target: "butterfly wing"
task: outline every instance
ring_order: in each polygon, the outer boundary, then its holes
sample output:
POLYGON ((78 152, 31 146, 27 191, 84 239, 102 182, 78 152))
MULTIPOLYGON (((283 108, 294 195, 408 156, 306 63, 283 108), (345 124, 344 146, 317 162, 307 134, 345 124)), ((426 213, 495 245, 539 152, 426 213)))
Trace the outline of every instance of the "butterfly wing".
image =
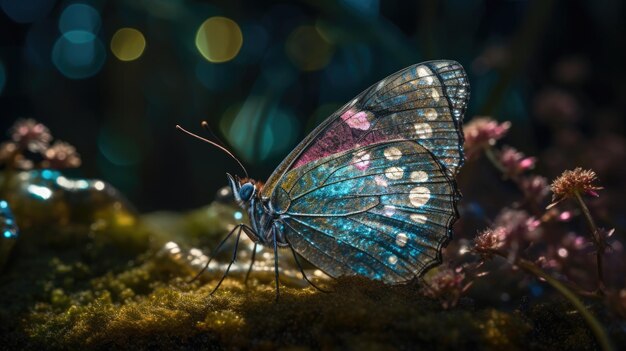
POLYGON ((326 157, 289 171, 277 190, 277 204, 287 207, 274 209, 281 213, 282 229, 293 248, 302 256, 332 276, 351 275, 358 274, 392 283, 403 282, 420 275, 425 269, 440 261, 440 250, 450 237, 450 226, 457 219, 456 202, 458 197, 454 183, 432 153, 415 141, 392 141, 369 145, 326 157))
POLYGON ((390 76, 369 88, 332 115, 310 134, 277 168, 263 188, 261 195, 280 216, 283 231, 293 248, 304 257, 332 276, 358 274, 390 282, 402 282, 412 279, 440 260, 440 250, 450 237, 450 227, 457 217, 456 204, 458 197, 454 178, 463 160, 461 123, 469 95, 469 87, 463 67, 452 61, 432 61, 409 67, 390 76))
POLYGON ((444 167, 449 175, 455 175, 463 161, 461 124, 469 96, 469 84, 464 70, 457 62, 444 60, 426 62, 408 67, 388 77, 367 89, 328 118, 304 139, 285 159, 273 173, 265 184, 261 194, 263 199, 269 200, 282 177, 290 170, 322 158, 358 147, 391 140, 414 140, 430 151, 444 167))

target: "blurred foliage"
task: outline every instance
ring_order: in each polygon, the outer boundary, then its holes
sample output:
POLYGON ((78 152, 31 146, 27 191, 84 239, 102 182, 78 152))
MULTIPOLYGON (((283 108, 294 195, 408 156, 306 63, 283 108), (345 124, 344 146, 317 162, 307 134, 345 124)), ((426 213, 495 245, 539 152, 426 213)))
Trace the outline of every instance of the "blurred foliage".
POLYGON ((408 65, 425 60, 446 58, 460 61, 471 76, 472 96, 469 115, 489 113, 500 119, 511 120, 517 127, 510 137, 520 150, 537 155, 547 153, 550 164, 540 165, 550 177, 559 174, 561 169, 602 161, 604 170, 597 169, 601 178, 621 179, 624 143, 623 96, 624 48, 622 44, 624 4, 620 1, 444 1, 352 0, 330 1, 133 1, 69 0, 21 1, 5 0, 0 15, 0 130, 5 130, 18 117, 35 117, 81 150, 85 166, 75 175, 102 178, 119 188, 142 210, 192 208, 208 203, 224 181, 223 173, 237 170, 236 165, 217 150, 201 145, 174 130, 175 123, 194 129, 205 118, 220 137, 225 140, 248 165, 254 178, 264 179, 307 132, 339 106, 376 81, 408 65), (216 40, 205 37, 200 47, 229 53, 238 28, 244 41, 234 59, 221 63, 207 62, 196 40, 204 22, 214 17, 231 19, 236 27, 223 25, 216 40), (129 51, 141 46, 144 38, 145 48, 135 60, 121 61, 118 54, 125 42, 129 51), (599 160, 569 146, 588 144, 580 149, 608 149, 609 154, 599 160), (136 29, 133 35, 119 36, 121 29, 136 29), (553 129, 554 124, 568 127, 553 129))

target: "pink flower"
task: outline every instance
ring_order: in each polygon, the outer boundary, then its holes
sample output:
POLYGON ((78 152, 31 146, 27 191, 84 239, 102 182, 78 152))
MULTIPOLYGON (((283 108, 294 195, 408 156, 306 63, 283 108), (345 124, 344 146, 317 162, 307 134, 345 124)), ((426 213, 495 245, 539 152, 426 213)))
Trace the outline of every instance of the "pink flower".
POLYGON ((505 146, 502 150, 499 155, 499 160, 505 170, 505 175, 510 176, 515 176, 520 174, 530 169, 534 168, 536 162, 536 158, 532 157, 526 157, 523 153, 519 152, 515 149, 513 147, 505 146))
POLYGON ((548 207, 550 208, 566 198, 574 198, 578 195, 586 194, 591 196, 598 197, 597 190, 603 189, 594 184, 598 180, 595 172, 591 170, 584 170, 580 167, 573 170, 567 170, 562 173, 562 175, 555 179, 551 185, 551 189, 553 193, 552 204, 548 207))
POLYGON ((488 228, 479 234, 474 240, 473 251, 480 254, 483 258, 488 259, 492 258, 495 251, 499 249, 504 246, 507 235, 508 234, 505 228, 501 227, 497 227, 493 229, 488 228))
POLYGON ((0 165, 5 165, 9 168, 24 170, 28 170, 33 169, 34 165, 33 161, 24 157, 19 148, 17 144, 13 142, 5 142, 0 145, 0 165))
POLYGON ((505 238, 518 242, 527 240, 531 241, 537 238, 540 233, 539 228, 541 221, 531 216, 526 211, 504 208, 496 218, 494 224, 497 227, 505 228, 506 234, 505 238))
POLYGON ((57 141, 44 152, 45 159, 42 163, 43 168, 51 168, 55 169, 70 168, 74 168, 79 167, 81 163, 81 159, 74 146, 73 146, 68 143, 60 141, 57 141))
POLYGON ((526 197, 526 198, 531 199, 538 203, 544 200, 548 194, 550 189, 546 178, 541 176, 530 176, 522 179, 520 183, 521 189, 526 197))
POLYGON ((447 309, 456 306, 460 297, 473 283, 465 283, 465 274, 461 267, 454 269, 447 267, 442 267, 425 277, 425 284, 422 289, 422 293, 428 297, 439 299, 444 309, 447 309))
POLYGON ((10 130, 11 137, 21 150, 27 150, 33 152, 43 152, 49 145, 52 139, 49 129, 44 125, 32 119, 21 119, 16 121, 10 130))
POLYGON ((496 121, 488 117, 477 117, 468 123, 464 128, 465 143, 464 146, 468 160, 476 156, 487 146, 494 145, 496 141, 504 137, 510 128, 511 124, 510 122, 499 123, 496 121))

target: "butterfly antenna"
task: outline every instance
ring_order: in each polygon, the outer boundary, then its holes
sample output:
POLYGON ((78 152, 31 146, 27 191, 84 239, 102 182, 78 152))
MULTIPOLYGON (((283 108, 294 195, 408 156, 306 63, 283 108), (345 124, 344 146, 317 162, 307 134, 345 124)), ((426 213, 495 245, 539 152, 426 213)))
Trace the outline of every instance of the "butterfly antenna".
POLYGON ((210 144, 216 147, 224 152, 232 158, 237 162, 244 172, 247 178, 249 177, 247 171, 243 165, 229 150, 215 142, 209 140, 205 138, 199 136, 193 133, 188 131, 180 126, 181 125, 176 125, 176 128, 185 133, 191 136, 210 144))
POLYGON ((214 133, 207 121, 203 121, 202 120, 201 125, 217 142, 219 144, 224 147, 225 147, 225 143, 214 133))

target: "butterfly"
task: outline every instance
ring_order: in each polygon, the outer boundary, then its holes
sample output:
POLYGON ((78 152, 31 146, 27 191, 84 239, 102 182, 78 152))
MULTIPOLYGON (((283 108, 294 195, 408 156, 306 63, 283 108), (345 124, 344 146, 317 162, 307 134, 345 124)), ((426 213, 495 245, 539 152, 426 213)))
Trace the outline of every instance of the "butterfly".
POLYGON ((278 248, 289 248, 305 279, 315 286, 306 276, 298 259, 299 255, 332 277, 359 275, 389 283, 408 282, 441 262, 441 251, 451 237, 451 227, 458 217, 456 206, 460 196, 454 179, 464 160, 462 122, 469 98, 469 83, 464 69, 456 61, 441 60, 421 63, 406 68, 374 84, 330 116, 309 134, 279 165, 264 184, 248 178, 246 173, 246 179, 226 174, 236 202, 249 214, 250 224, 238 224, 218 246, 216 251, 236 232, 235 250, 229 266, 212 293, 220 286, 237 255, 237 245, 243 231, 256 244, 273 248, 277 299, 279 295, 278 264, 278 248))

